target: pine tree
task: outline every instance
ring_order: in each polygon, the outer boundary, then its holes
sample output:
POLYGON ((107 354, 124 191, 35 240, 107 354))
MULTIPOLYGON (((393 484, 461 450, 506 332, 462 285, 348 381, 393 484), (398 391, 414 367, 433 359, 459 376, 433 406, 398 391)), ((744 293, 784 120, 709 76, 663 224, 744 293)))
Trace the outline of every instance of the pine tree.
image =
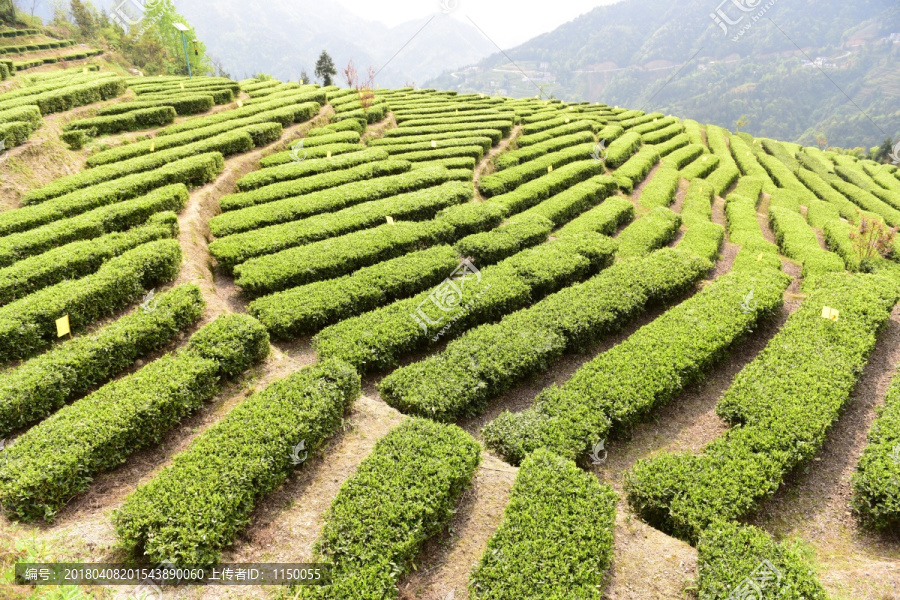
POLYGON ((332 79, 337 73, 335 66, 332 59, 325 50, 323 50, 316 63, 314 72, 316 76, 322 79, 324 87, 332 85, 333 79, 332 79))

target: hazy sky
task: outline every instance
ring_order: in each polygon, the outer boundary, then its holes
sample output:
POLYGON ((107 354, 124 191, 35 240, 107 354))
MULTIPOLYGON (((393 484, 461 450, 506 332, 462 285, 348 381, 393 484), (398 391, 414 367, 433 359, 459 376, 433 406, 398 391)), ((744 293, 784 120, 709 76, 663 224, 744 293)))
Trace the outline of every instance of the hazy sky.
POLYGON ((381 0, 376 2, 371 0, 338 0, 338 2, 360 17, 381 22, 391 26, 412 20, 424 20, 434 14, 442 11, 442 1, 452 16, 470 24, 469 17, 490 38, 504 49, 514 46, 542 33, 550 31, 560 25, 573 19, 597 6, 613 3, 617 0, 555 0, 551 2, 528 2, 509 0, 381 0))

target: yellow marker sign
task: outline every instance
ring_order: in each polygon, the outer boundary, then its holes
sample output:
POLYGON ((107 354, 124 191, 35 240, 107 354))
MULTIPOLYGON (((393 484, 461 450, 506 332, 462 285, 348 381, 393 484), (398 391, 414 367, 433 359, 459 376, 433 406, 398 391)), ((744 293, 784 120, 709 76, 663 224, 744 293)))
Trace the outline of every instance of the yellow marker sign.
POLYGON ((833 321, 837 321, 839 316, 839 311, 833 308, 827 306, 823 306, 822 313, 822 318, 833 321))
POLYGON ((553 169, 553 167, 554 166, 550 165, 548 167, 548 173, 552 173, 553 169))
POLYGON ((394 221, 392 217, 390 216, 386 216, 387 223, 391 225, 394 225, 394 221))
POLYGON ((299 84, 302 85, 304 84, 304 80, 303 79, 299 79, 299 84))
POLYGON ((332 154, 332 153, 330 150, 328 151, 327 152, 326 158, 331 158, 332 154))
POLYGON ((150 151, 150 152, 154 152, 155 150, 155 142, 151 142, 150 151))
POLYGON ((56 320, 57 336, 62 337, 66 335, 71 333, 70 326, 69 317, 68 313, 62 317, 56 320))
POLYGON ((757 262, 761 261, 764 255, 765 254, 761 252, 758 256, 757 258, 757 262))
POLYGON ((183 91, 185 88, 184 82, 180 82, 180 87, 183 91))
POLYGON ((437 144, 438 143, 434 140, 431 141, 431 146, 432 148, 436 148, 437 144))

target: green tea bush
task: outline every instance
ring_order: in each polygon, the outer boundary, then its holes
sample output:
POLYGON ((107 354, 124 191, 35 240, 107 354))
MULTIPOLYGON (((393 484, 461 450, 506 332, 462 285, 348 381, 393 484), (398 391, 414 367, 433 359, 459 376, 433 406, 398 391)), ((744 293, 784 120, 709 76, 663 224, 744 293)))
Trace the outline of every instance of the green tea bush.
POLYGON ((12 518, 23 520, 51 520, 70 498, 86 489, 96 474, 118 466, 137 450, 159 443, 163 435, 182 419, 217 394, 222 379, 234 377, 265 357, 269 350, 268 337, 263 326, 247 315, 233 314, 221 317, 199 330, 184 348, 151 363, 135 373, 108 384, 84 398, 64 408, 17 438, 15 446, 7 450, 8 460, 0 468, 0 497, 4 511, 12 518), (65 448, 65 452, 46 452, 48 446, 65 448))
POLYGON ((316 451, 338 430, 349 407, 360 394, 360 378, 352 368, 337 361, 323 361, 294 373, 251 395, 193 441, 190 447, 173 458, 172 463, 128 496, 113 518, 117 536, 125 547, 150 560, 174 560, 180 564, 216 564, 222 550, 233 542, 236 535, 250 520, 252 512, 258 501, 281 485, 296 468, 291 449, 303 441, 307 453, 316 451))
POLYGON ((453 425, 445 425, 422 419, 408 419, 380 440, 354 473, 341 487, 328 512, 321 535, 315 546, 315 559, 333 564, 331 585, 298 587, 299 596, 306 599, 340 599, 352 597, 358 600, 377 600, 396 597, 398 581, 413 569, 413 564, 425 541, 448 524, 458 500, 471 481, 480 462, 480 446, 468 433, 453 425))
POLYGON ((69 340, 7 372, 0 386, 0 437, 40 421, 78 397, 107 382, 133 365, 135 360, 163 348, 174 339, 179 332, 200 320, 205 305, 199 288, 194 285, 183 285, 154 298, 145 306, 90 334, 69 340))
POLYGON ((67 279, 74 279, 94 273, 106 261, 147 242, 175 237, 178 231, 177 216, 173 213, 167 212, 153 215, 146 224, 124 232, 115 232, 89 240, 77 241, 48 251, 42 254, 25 259, 5 268, 0 268, 0 307, 34 292, 67 279))
POLYGON ((334 187, 225 213, 210 219, 210 230, 214 236, 221 237, 305 218, 318 214, 337 211, 349 207, 441 184, 449 180, 449 171, 442 168, 408 170, 408 163, 402 165, 395 162, 388 169, 404 168, 405 172, 361 181, 353 181, 334 187))
POLYGON ((451 294, 446 300, 460 310, 444 310, 436 303, 445 301, 444 295, 429 291, 330 326, 314 337, 314 344, 321 357, 340 357, 365 372, 395 367, 402 355, 421 348, 443 336, 455 336, 473 326, 497 320, 583 278, 591 272, 577 256, 589 257, 595 271, 610 260, 602 248, 588 252, 589 244, 574 236, 529 248, 481 271, 479 280, 462 287, 461 293, 451 294))
POLYGON ((78 331, 102 318, 113 314, 144 295, 144 290, 173 279, 177 274, 181 260, 181 252, 176 240, 159 240, 142 245, 108 261, 93 274, 80 279, 69 280, 41 290, 0 308, 0 362, 29 357, 51 346, 57 337, 55 320, 67 314, 73 331, 78 331))
POLYGON ((95 135, 108 135, 128 131, 158 127, 173 122, 177 115, 175 109, 170 106, 160 106, 160 107, 140 109, 120 114, 100 116, 72 121, 66 124, 66 129, 73 130, 93 131, 95 135))
POLYGON ((45 252, 55 247, 75 241, 91 239, 108 233, 126 230, 144 223, 154 214, 165 211, 179 212, 186 204, 188 197, 188 189, 182 184, 174 184, 159 188, 139 198, 101 207, 70 218, 64 218, 28 231, 10 234, 0 238, 0 267, 5 267, 19 260, 45 252))
POLYGON ((459 264, 459 256, 450 246, 440 245, 431 248, 414 252, 360 269, 353 273, 332 279, 312 283, 262 297, 250 303, 248 312, 263 323, 273 338, 285 340, 319 331, 326 326, 433 287, 447 277, 459 264))
POLYGON ((291 180, 275 183, 245 192, 240 192, 223 196, 219 199, 220 208, 224 213, 293 197, 297 197, 323 190, 327 190, 349 183, 403 173, 410 170, 411 165, 408 161, 388 160, 369 162, 339 170, 329 171, 295 180, 291 180))
POLYGON ((702 380, 711 367, 728 354, 731 347, 746 334, 756 328, 759 321, 777 312, 783 301, 782 295, 791 278, 775 269, 756 273, 729 273, 631 335, 623 342, 586 363, 562 386, 553 385, 541 392, 532 408, 517 414, 505 412, 485 429, 485 438, 490 446, 500 451, 508 460, 519 462, 531 451, 543 447, 575 460, 613 430, 621 431, 630 428, 643 416, 672 400, 690 384, 702 380), (749 306, 745 299, 750 291, 755 301, 749 306))
POLYGON ((471 576, 470 587, 473 599, 482 600, 520 599, 531 597, 538 588, 542 597, 575 600, 592 600, 597 598, 613 559, 613 536, 617 495, 608 484, 599 482, 596 477, 581 470, 574 463, 547 451, 539 450, 525 460, 517 473, 501 523, 489 540, 487 547, 471 576))
MULTIPOLYGON (((257 243, 274 243, 278 239, 283 240, 277 247, 288 248, 272 254, 251 258, 235 267, 236 283, 248 293, 254 295, 269 293, 322 279, 323 274, 312 267, 316 263, 294 262, 298 256, 306 256, 310 249, 308 243, 332 238, 361 229, 371 228, 386 222, 388 216, 411 221, 424 221, 430 219, 442 209, 471 200, 472 188, 464 182, 449 182, 440 186, 405 194, 310 218, 301 223, 291 223, 292 227, 284 227, 283 236, 271 236, 266 239, 257 239, 257 243), (291 237, 289 242, 283 242, 287 235, 291 237)), ((368 248, 349 248, 334 255, 323 255, 319 260, 330 265, 340 256, 361 251, 368 256, 368 248)), ((248 251, 259 249, 245 244, 244 248, 248 251)), ((335 266, 330 266, 325 273, 332 273, 335 266)), ((222 255, 218 246, 214 257, 222 255)), ((224 243, 232 238, 222 238, 224 243)))
POLYGON ((828 274, 820 277, 806 299, 761 353, 737 375, 715 410, 732 428, 697 455, 665 454, 636 463, 626 485, 629 503, 644 520, 655 527, 683 539, 694 541, 715 522, 740 520, 755 510, 761 501, 775 493, 788 473, 811 460, 823 445, 828 431, 845 405, 875 343, 877 332, 887 321, 899 295, 896 283, 877 275, 828 274), (838 320, 822 318, 824 306, 838 310, 838 320))
POLYGON ((816 574, 799 548, 789 542, 777 543, 764 531, 756 527, 727 523, 717 523, 702 533, 697 545, 699 568, 699 600, 718 600, 729 596, 736 597, 747 593, 760 598, 776 598, 788 600, 827 600, 828 596, 816 578, 816 574))

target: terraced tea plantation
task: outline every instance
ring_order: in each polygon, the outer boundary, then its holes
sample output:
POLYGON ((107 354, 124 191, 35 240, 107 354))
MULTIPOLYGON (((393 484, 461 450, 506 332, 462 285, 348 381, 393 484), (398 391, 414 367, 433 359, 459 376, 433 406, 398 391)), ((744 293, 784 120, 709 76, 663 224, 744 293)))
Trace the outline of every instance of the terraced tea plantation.
POLYGON ((257 79, 126 77, 80 67, 13 76, 0 93, 3 183, 0 222, 0 494, 4 598, 125 598, 151 592, 165 598, 472 599, 476 600, 734 598, 890 600, 900 598, 900 311, 900 274, 889 229, 900 226, 900 174, 896 167, 730 131, 677 117, 604 105, 408 89, 366 91, 257 79), (64 588, 12 584, 15 561, 214 565, 218 563, 328 563, 328 585, 265 586, 84 586, 64 588), (66 166, 38 185, 34 179, 50 146, 66 166))

